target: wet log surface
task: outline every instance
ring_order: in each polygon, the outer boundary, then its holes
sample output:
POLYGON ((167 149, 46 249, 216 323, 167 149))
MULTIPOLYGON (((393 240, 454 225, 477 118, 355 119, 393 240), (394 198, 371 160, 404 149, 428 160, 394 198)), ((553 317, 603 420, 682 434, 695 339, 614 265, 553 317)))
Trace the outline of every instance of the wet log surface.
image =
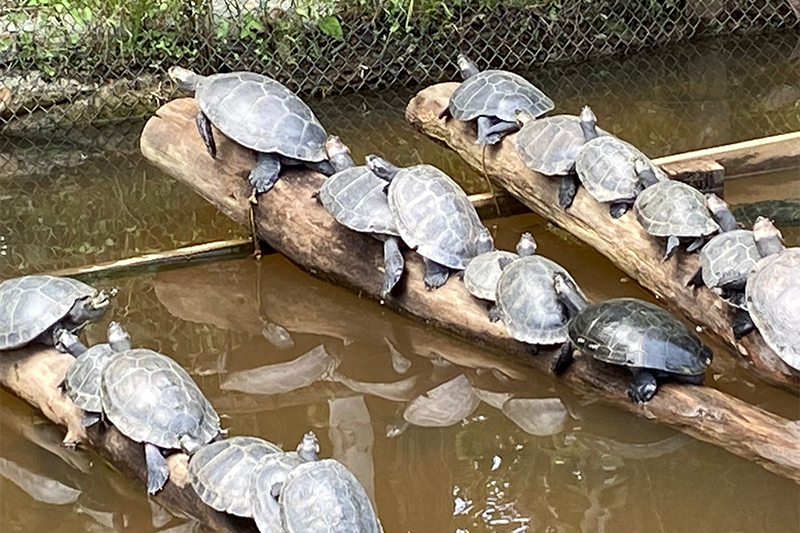
MULTIPOLYGON (((10 352, 4 352, 0 358, 0 383, 8 390, 41 411, 48 419, 66 429, 65 444, 83 446, 95 451, 126 475, 136 480, 141 487, 142 493, 146 492, 146 469, 143 446, 124 436, 112 426, 104 427, 100 424, 87 428, 81 426, 82 413, 58 387, 74 359, 51 348, 39 347, 29 347, 24 349, 10 352)), ((180 453, 169 456, 170 478, 163 490, 155 496, 156 501, 166 507, 174 514, 196 520, 210 530, 222 532, 257 532, 254 522, 214 511, 202 502, 188 483, 186 467, 187 455, 180 453)))
MULTIPOLYGON (((663 263, 664 242, 648 235, 642 228, 632 210, 616 221, 610 216, 606 205, 598 203, 581 187, 573 204, 566 212, 557 203, 558 180, 538 174, 527 168, 516 154, 513 134, 497 146, 487 149, 485 158, 486 172, 495 185, 503 188, 531 209, 568 231, 607 257, 618 267, 664 301, 666 305, 702 327, 732 349, 755 375, 767 382, 796 393, 800 390, 800 374, 784 363, 766 344, 761 336, 756 332, 737 342, 732 333, 729 307, 706 287, 695 291, 685 285, 698 268, 698 255, 679 252, 669 261, 663 263)), ((443 83, 424 89, 410 102, 406 110, 406 118, 423 133, 445 144, 459 154, 473 167, 483 171, 483 151, 475 142, 474 125, 462 121, 438 119, 439 114, 448 104, 450 95, 459 84, 443 83)), ((678 161, 681 171, 685 170, 685 161, 678 161)), ((669 165, 663 165, 668 174, 674 171, 669 165)))
MULTIPOLYGON (((573 388, 593 395, 624 410, 663 423, 757 463, 778 474, 800 482, 800 427, 794 423, 709 387, 665 385, 653 400, 643 405, 631 404, 625 394, 629 376, 615 370, 592 366, 580 356, 560 381, 573 388)), ((259 237, 308 272, 376 300, 381 287, 382 247, 377 240, 340 227, 310 196, 322 185, 323 176, 307 171, 293 170, 284 174, 273 190, 259 198, 256 217, 259 237)), ((195 128, 196 107, 192 99, 180 99, 165 105, 147 124, 142 134, 141 146, 144 156, 155 165, 189 186, 238 223, 246 225, 248 218, 248 190, 244 179, 255 161, 253 154, 218 136, 218 155, 215 161, 208 156, 195 128)), ((453 278, 442 288, 431 292, 424 289, 422 261, 412 253, 407 253, 407 269, 404 283, 397 295, 386 300, 387 306, 474 343, 518 357, 527 364, 548 373, 553 351, 531 356, 526 347, 510 338, 500 325, 487 321, 485 308, 470 297, 462 283, 453 278)))

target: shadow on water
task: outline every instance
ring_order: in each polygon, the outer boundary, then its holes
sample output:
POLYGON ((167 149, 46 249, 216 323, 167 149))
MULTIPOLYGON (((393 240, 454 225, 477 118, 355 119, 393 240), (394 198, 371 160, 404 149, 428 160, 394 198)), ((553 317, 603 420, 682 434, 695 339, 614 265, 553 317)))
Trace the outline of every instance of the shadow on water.
MULTIPOLYGON (((232 434, 254 434, 292 448, 306 430, 316 430, 324 454, 340 459, 354 471, 375 501, 387 532, 572 532, 797 531, 800 526, 800 487, 721 450, 565 390, 556 379, 533 372, 524 364, 434 331, 339 288, 313 279, 276 254, 261 261, 239 260, 96 282, 121 288, 108 317, 125 323, 136 343, 172 355, 192 374, 221 413, 232 434)), ((0 276, 90 263, 243 233, 204 201, 135 157, 135 140, 113 156, 96 143, 72 139, 67 149, 48 151, 42 143, 2 144, 3 156, 18 168, 0 167, 0 276)), ((579 65, 531 75, 570 113, 588 101, 608 120, 605 126, 657 155, 797 129, 800 78, 788 67, 795 40, 778 36, 751 48, 705 43, 621 61, 579 65)), ((20 401, 0 390, 0 528, 3 532, 78 531, 189 531, 194 529, 149 503, 143 492, 90 453, 60 449, 61 434, 20 401)), ((378 96, 360 95, 315 104, 324 123, 351 145, 357 157, 377 151, 404 165, 424 161, 440 166, 475 192, 484 186, 479 176, 451 153, 415 133, 402 119, 402 110, 413 91, 378 96)), ((531 214, 486 222, 496 230, 498 247, 511 249, 521 231, 533 231, 542 253, 568 267, 592 300, 626 295, 651 298, 600 255, 531 214)), ((759 204, 762 213, 780 213, 786 241, 797 245, 798 171, 729 180, 725 196, 740 209, 759 204)), ((798 399, 762 385, 725 357, 717 357, 707 377, 709 384, 794 420, 800 417, 798 399)), ((86 331, 89 342, 104 340, 104 322, 86 331)))

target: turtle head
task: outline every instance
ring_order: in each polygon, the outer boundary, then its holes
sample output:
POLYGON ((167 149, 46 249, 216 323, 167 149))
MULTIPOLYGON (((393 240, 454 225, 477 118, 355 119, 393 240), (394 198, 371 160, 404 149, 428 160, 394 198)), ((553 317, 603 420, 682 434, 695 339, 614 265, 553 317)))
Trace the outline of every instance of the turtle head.
POLYGON ((110 304, 110 298, 116 295, 118 289, 114 288, 108 291, 104 290, 97 291, 91 296, 77 300, 70 310, 66 318, 75 325, 81 327, 87 323, 96 321, 102 317, 110 304))
POLYGON ((178 85, 182 90, 191 91, 195 90, 199 81, 202 78, 192 71, 176 65, 169 68, 168 73, 169 77, 178 84, 178 85))
POLYGON ((318 440, 314 432, 312 431, 305 434, 302 440, 297 446, 296 451, 300 459, 308 462, 319 460, 318 454, 319 450, 319 445, 318 440))
POLYGON ((581 128, 584 135, 584 140, 587 142, 599 136, 596 126, 597 119, 594 113, 590 107, 587 105, 582 108, 579 118, 581 128))
POLYGON ((476 247, 476 251, 478 255, 485 253, 491 252, 494 248, 494 244, 492 236, 488 228, 484 228, 480 232, 477 239, 476 247))
POLYGON ((640 157, 636 157, 633 162, 633 167, 640 186, 643 189, 656 184, 658 180, 653 169, 652 165, 640 157))
POLYGON ((573 317, 588 305, 588 303, 581 293, 572 279, 568 275, 563 272, 556 272, 553 276, 553 286, 558 296, 559 301, 567 308, 569 316, 573 317))
POLYGON ((727 203, 715 194, 711 193, 706 195, 706 204, 713 218, 724 232, 732 231, 738 228, 738 225, 727 203))
POLYGON ((109 322, 108 331, 108 342, 114 352, 121 352, 130 350, 132 346, 130 337, 127 331, 123 327, 122 325, 115 321, 109 322))
POLYGON ((765 217, 759 216, 756 221, 753 227, 753 232, 755 241, 760 254, 764 257, 782 252, 785 248, 782 242, 782 233, 776 228, 771 220, 765 217))
POLYGON ((463 79, 465 80, 471 77, 476 75, 480 72, 475 63, 471 60, 464 54, 460 53, 457 58, 457 63, 463 79))
POLYGON ((354 160, 352 158, 349 148, 342 142, 338 136, 332 135, 328 137, 326 144, 326 150, 329 161, 337 173, 351 167, 355 166, 354 160))
POLYGON ((381 157, 373 154, 371 154, 366 156, 366 165, 376 176, 387 181, 391 181, 396 175, 400 169, 381 157))
POLYGON ((515 112, 515 120, 517 124, 520 128, 524 127, 527 124, 535 120, 535 116, 528 111, 523 109, 517 109, 515 112))
POLYGON ((516 247, 517 254, 521 257, 531 256, 535 254, 537 249, 537 245, 530 232, 525 232, 521 235, 516 247))

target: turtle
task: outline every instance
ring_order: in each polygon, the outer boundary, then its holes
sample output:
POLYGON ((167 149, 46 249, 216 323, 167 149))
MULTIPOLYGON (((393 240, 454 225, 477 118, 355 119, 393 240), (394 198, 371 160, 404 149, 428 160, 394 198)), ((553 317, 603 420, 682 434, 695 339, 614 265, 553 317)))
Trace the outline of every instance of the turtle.
POLYGON ((752 330, 752 322, 746 310, 745 299, 745 286, 748 274, 761 258, 754 236, 752 231, 739 229, 737 222, 727 204, 715 194, 707 194, 705 199, 714 219, 720 227, 721 232, 710 239, 699 252, 699 267, 686 286, 693 287, 705 286, 720 295, 733 309, 733 331, 736 338, 741 338, 745 331, 752 330))
MULTIPOLYGON (((599 202, 609 204, 609 213, 615 219, 619 218, 627 212, 645 186, 640 180, 635 161, 642 161, 658 181, 664 179, 663 173, 639 150, 629 143, 611 135, 602 135, 596 126, 596 117, 587 105, 581 112, 580 123, 585 141, 576 158, 575 169, 580 182, 591 196, 599 202)), ((567 190, 562 187, 565 196, 561 203, 571 205, 577 187, 572 187, 567 190), (566 196, 571 192, 572 197, 566 196)))
POLYGON ((490 302, 489 317, 491 322, 496 322, 500 318, 495 304, 497 283, 502 272, 498 261, 502 258, 513 260, 521 256, 527 256, 534 255, 537 247, 535 241, 530 233, 524 232, 521 236, 516 246, 517 254, 507 251, 495 250, 481 254, 470 261, 464 271, 464 283, 470 294, 476 298, 490 302))
POLYGON ((800 370, 800 291, 800 248, 786 248, 781 241, 781 234, 768 218, 760 217, 754 225, 753 231, 758 249, 762 257, 748 276, 746 287, 746 303, 751 319, 769 347, 788 365, 796 370, 800 370))
POLYGON ((367 155, 366 164, 375 175, 390 182, 388 189, 388 202, 398 231, 405 244, 422 256, 425 261, 425 286, 430 290, 440 287, 448 280, 451 270, 463 270, 473 258, 493 248, 493 242, 488 229, 484 227, 474 207, 461 187, 446 174, 432 165, 417 165, 401 169, 375 155, 367 155))
POLYGON ((553 101, 534 85, 524 78, 516 74, 501 70, 493 70, 479 71, 476 65, 463 54, 459 54, 457 62, 464 80, 451 96, 448 105, 440 114, 440 118, 451 117, 463 121, 471 121, 477 119, 477 142, 484 145, 494 145, 504 136, 520 128, 516 120, 516 112, 521 109, 534 117, 540 117, 555 108, 553 101))
POLYGON ((169 468, 160 450, 181 449, 191 456, 201 445, 211 442, 220 435, 220 419, 213 407, 186 371, 172 359, 160 353, 146 349, 133 349, 120 354, 108 364, 102 374, 101 385, 101 402, 104 415, 122 434, 135 441, 143 443, 147 465, 147 491, 153 495, 162 488, 169 476, 169 468))
POLYGON ((31 275, 10 279, 0 282, 0 351, 20 348, 30 343, 36 342, 51 346, 59 346, 58 340, 62 329, 78 335, 85 325, 102 317, 110 302, 109 298, 116 294, 115 290, 108 291, 98 290, 86 284, 71 278, 46 275, 31 275))
POLYGON ((319 449, 318 440, 313 432, 306 433, 295 452, 284 452, 268 455, 261 460, 249 478, 249 485, 247 498, 258 529, 263 533, 274 533, 280 522, 280 506, 278 501, 281 489, 289 473, 295 468, 307 462, 319 461, 318 453, 319 449))
POLYGON ((604 363, 628 367, 635 377, 627 392, 632 402, 642 403, 651 400, 657 392, 659 383, 666 380, 699 385, 703 383, 705 371, 712 361, 713 353, 698 337, 681 322, 659 306, 636 298, 617 298, 590 305, 571 279, 561 273, 555 273, 554 284, 560 301, 571 310, 573 317, 569 323, 569 341, 564 343, 553 365, 553 371, 558 375, 566 371, 573 361, 575 348, 604 363))
POLYGON ((558 300, 553 284, 553 275, 559 272, 572 279, 568 272, 556 262, 538 255, 529 255, 510 261, 502 257, 498 262, 502 272, 497 284, 496 301, 500 318, 509 334, 515 339, 530 345, 530 351, 535 354, 541 345, 555 345, 567 341, 567 324, 570 317, 569 309, 558 300))
POLYGON ((285 533, 382 533, 382 528, 366 491, 353 474, 341 463, 333 459, 324 459, 317 461, 304 463, 291 470, 281 488, 279 496, 281 523, 285 533))
MULTIPOLYGON (((566 208, 570 206, 575 195, 578 182, 575 172, 576 159, 585 143, 584 125, 583 121, 591 111, 587 105, 583 110, 581 116, 561 115, 537 119, 527 112, 519 110, 516 115, 520 129, 515 138, 516 151, 523 163, 532 171, 548 176, 561 176, 558 198, 561 207, 566 208)), ((597 135, 609 135, 605 131, 595 127, 597 135)), ((594 114, 590 115, 594 121, 594 114)))
POLYGON ((355 231, 372 235, 383 241, 384 255, 384 277, 380 298, 386 298, 401 278, 404 267, 404 260, 400 247, 400 235, 394 221, 385 190, 388 185, 387 181, 377 176, 367 166, 356 166, 350 155, 349 150, 336 136, 332 136, 327 142, 328 155, 336 173, 325 180, 316 197, 337 222, 355 231))
POLYGON ((215 510, 243 517, 253 517, 253 512, 250 495, 251 482, 255 471, 269 455, 283 455, 283 450, 275 444, 256 437, 246 436, 236 436, 201 446, 188 462, 188 478, 194 490, 203 502, 215 510))
POLYGON ((658 180, 652 169, 642 159, 637 159, 634 165, 641 184, 645 187, 635 200, 634 209, 637 219, 649 235, 667 239, 664 261, 668 260, 680 246, 682 240, 689 241, 686 251, 690 253, 699 250, 705 243, 705 239, 720 229, 709 212, 704 195, 696 189, 684 183, 672 180, 658 180))
POLYGON ((119 323, 111 321, 108 327, 108 343, 97 344, 87 349, 74 334, 64 330, 61 335, 59 342, 65 347, 65 351, 77 358, 68 370, 62 384, 62 388, 73 403, 83 411, 82 425, 88 427, 100 421, 102 416, 101 387, 102 374, 108 364, 117 356, 132 348, 129 335, 119 323))

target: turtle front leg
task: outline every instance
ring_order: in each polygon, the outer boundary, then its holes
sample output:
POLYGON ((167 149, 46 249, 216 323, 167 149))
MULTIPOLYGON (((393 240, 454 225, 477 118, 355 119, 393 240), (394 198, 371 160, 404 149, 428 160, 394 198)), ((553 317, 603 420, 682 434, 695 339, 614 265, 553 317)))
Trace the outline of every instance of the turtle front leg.
POLYGON ((734 335, 737 340, 742 338, 754 331, 756 327, 747 310, 736 308, 733 312, 732 328, 734 335))
POLYGON ((478 143, 483 144, 493 145, 497 143, 506 135, 519 130, 519 125, 513 121, 498 121, 493 123, 491 119, 487 117, 479 117, 478 122, 478 143))
POLYGON ((564 209, 568 209, 572 204, 577 193, 580 183, 578 176, 573 172, 562 177, 559 184, 558 197, 559 205, 564 209))
POLYGON ((402 276, 404 268, 404 259, 399 246, 399 239, 395 236, 389 236, 385 238, 383 245, 384 265, 384 277, 381 292, 381 299, 385 299, 391 292, 402 276))
POLYGON ((702 275, 703 271, 702 267, 700 267, 691 278, 687 281, 686 286, 695 288, 704 286, 703 277, 702 275))
POLYGON ((84 412, 80 422, 83 427, 89 427, 95 425, 101 421, 101 414, 99 413, 84 412))
POLYGON ((626 202, 616 202, 611 204, 609 208, 609 212, 612 218, 617 219, 621 218, 630 208, 630 204, 626 202))
POLYGON ((153 444, 149 443, 145 443, 145 455, 147 466, 147 489, 149 494, 154 494, 162 489, 169 477, 169 467, 159 448, 153 444))
POLYGON ((687 246, 686 250, 689 254, 701 249, 705 243, 705 237, 698 237, 693 239, 691 243, 687 246))
POLYGON ((574 361, 574 346, 570 341, 566 341, 561 347, 558 355, 552 364, 551 368, 554 374, 559 375, 563 374, 571 365, 574 361))
POLYGON ((680 246, 681 243, 679 238, 675 236, 670 236, 667 241, 666 247, 665 254, 662 260, 664 262, 670 259, 674 254, 680 246))
POLYGON ((207 116, 201 110, 196 116, 196 125, 200 135, 205 144, 208 152, 212 159, 216 159, 217 149, 213 134, 211 123, 207 116))
POLYGON ((250 172, 248 179, 254 190, 252 195, 256 196, 262 193, 268 192, 278 180, 281 168, 281 162, 279 156, 273 154, 263 153, 259 153, 256 166, 250 172))
POLYGON ((322 174, 327 177, 329 177, 336 173, 336 172, 332 164, 328 160, 324 160, 319 162, 306 162, 305 166, 311 170, 322 174))
POLYGON ((634 379, 627 392, 631 401, 638 403, 645 403, 652 399, 658 390, 658 384, 655 376, 651 371, 641 368, 632 368, 634 375, 634 379))
POLYGON ((433 290, 438 288, 445 284, 450 275, 450 269, 447 267, 425 258, 424 262, 426 270, 425 272, 424 281, 425 285, 428 290, 433 290))
POLYGON ((495 323, 499 321, 500 320, 500 316, 499 309, 497 305, 493 303, 489 308, 488 313, 488 315, 490 322, 495 323))

